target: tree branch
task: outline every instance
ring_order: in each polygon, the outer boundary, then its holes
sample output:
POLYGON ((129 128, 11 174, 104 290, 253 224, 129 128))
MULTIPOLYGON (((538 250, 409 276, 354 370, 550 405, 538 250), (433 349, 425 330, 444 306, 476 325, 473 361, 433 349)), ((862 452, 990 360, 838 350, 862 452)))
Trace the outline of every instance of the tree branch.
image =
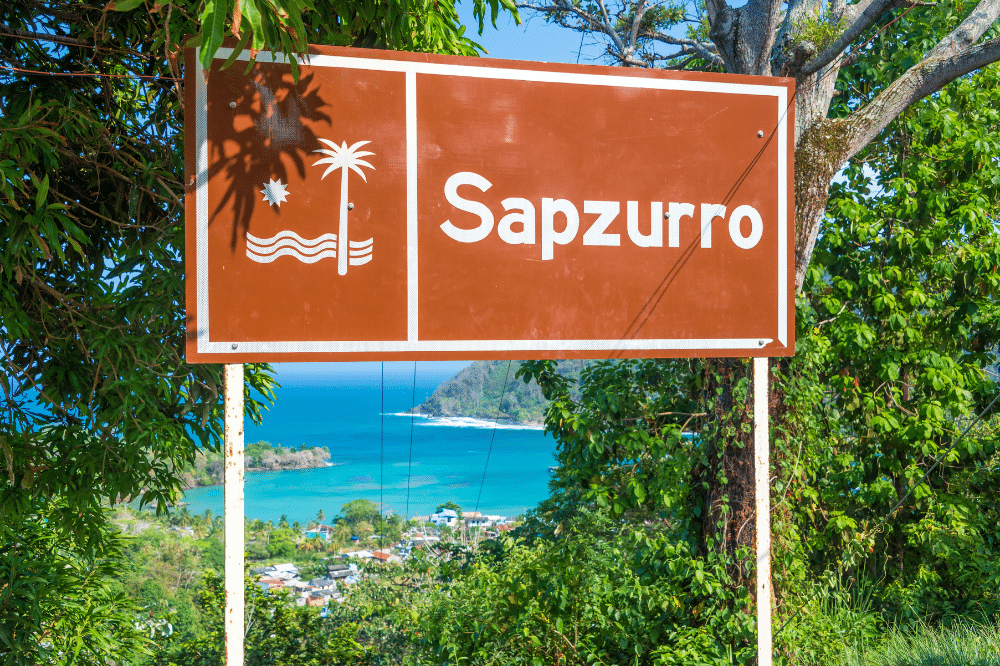
POLYGON ((672 56, 668 56, 660 59, 667 59, 683 55, 694 54, 703 59, 708 61, 713 65, 721 65, 724 63, 717 53, 717 47, 713 44, 706 44, 693 40, 673 37, 662 33, 644 33, 643 36, 656 41, 675 46, 680 46, 681 50, 672 56))
MULTIPOLYGON (((883 13, 905 3, 905 0, 869 0, 866 7, 836 41, 808 63, 801 70, 801 75, 809 75, 818 71, 830 63, 839 55, 858 37, 871 27, 883 13)), ((848 7, 848 13, 857 6, 848 7)))
POLYGON ((995 0, 983 0, 980 7, 989 4, 994 16, 984 23, 983 14, 975 12, 938 45, 919 63, 912 67, 878 95, 867 105, 853 114, 849 120, 853 127, 850 152, 844 159, 849 159, 871 141, 911 104, 939 90, 952 81, 979 68, 1000 60, 1000 38, 970 46, 961 46, 974 41, 992 24, 1000 10, 1000 3, 995 0), (974 34, 978 28, 979 35, 974 34))
POLYGON ((636 47, 639 34, 640 23, 647 10, 646 4, 646 0, 638 0, 638 3, 635 9, 629 39, 629 51, 628 55, 631 56, 634 52, 636 47))

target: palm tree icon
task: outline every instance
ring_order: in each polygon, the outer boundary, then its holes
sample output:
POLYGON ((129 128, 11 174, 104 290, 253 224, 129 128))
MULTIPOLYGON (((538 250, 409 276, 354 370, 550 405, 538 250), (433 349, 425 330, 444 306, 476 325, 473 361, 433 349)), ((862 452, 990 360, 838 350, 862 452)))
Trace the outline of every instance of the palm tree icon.
POLYGON ((366 177, 360 167, 364 166, 374 170, 373 165, 359 158, 375 154, 368 151, 361 151, 357 149, 371 141, 360 141, 348 147, 346 140, 339 146, 334 142, 320 138, 330 149, 318 149, 314 151, 329 156, 317 161, 313 166, 324 164, 330 165, 324 172, 321 178, 338 169, 342 170, 339 226, 337 236, 338 275, 346 275, 350 245, 348 241, 348 169, 353 170, 357 173, 367 182, 366 177))

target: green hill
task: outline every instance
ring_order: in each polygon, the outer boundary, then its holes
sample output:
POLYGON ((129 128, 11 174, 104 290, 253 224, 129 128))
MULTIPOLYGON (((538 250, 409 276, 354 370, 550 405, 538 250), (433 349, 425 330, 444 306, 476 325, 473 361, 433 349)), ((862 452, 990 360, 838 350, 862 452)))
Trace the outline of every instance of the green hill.
MULTIPOLYGON (((441 417, 456 416, 499 421, 507 423, 542 423, 548 403, 543 397, 540 389, 534 381, 527 384, 514 377, 520 365, 520 361, 480 361, 473 363, 439 386, 426 402, 416 407, 414 411, 419 414, 441 417)), ((582 369, 592 361, 570 360, 559 362, 559 373, 577 380, 582 369)))

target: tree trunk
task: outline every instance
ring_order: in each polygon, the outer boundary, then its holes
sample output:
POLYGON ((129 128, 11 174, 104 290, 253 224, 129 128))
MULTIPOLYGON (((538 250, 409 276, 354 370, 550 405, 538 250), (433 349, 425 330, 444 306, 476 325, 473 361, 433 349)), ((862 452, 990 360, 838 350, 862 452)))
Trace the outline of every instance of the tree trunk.
POLYGON ((751 375, 753 366, 742 359, 725 358, 706 360, 704 384, 710 405, 709 409, 715 422, 714 431, 709 441, 707 480, 708 488, 704 496, 705 508, 701 532, 703 549, 715 551, 726 556, 728 572, 736 586, 744 585, 753 590, 753 566, 756 537, 755 520, 755 490, 752 405, 753 399, 751 375))

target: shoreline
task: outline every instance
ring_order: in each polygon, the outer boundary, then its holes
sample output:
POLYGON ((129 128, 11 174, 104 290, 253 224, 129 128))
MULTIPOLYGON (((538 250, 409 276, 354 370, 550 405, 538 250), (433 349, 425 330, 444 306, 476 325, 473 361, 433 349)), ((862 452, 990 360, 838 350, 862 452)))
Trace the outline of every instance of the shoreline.
POLYGON ((485 429, 533 430, 545 430, 543 421, 526 421, 490 420, 467 416, 432 414, 417 412, 391 412, 384 414, 385 416, 416 417, 425 421, 420 425, 448 427, 467 427, 485 429))
MULTIPOLYGON (((252 467, 246 467, 243 471, 247 473, 272 472, 297 471, 316 469, 321 469, 345 465, 349 463, 338 463, 324 462, 323 464, 315 465, 292 467, 274 468, 252 467)), ((220 479, 212 483, 190 485, 185 485, 181 487, 181 492, 197 488, 221 486, 224 486, 224 479, 220 479)))

